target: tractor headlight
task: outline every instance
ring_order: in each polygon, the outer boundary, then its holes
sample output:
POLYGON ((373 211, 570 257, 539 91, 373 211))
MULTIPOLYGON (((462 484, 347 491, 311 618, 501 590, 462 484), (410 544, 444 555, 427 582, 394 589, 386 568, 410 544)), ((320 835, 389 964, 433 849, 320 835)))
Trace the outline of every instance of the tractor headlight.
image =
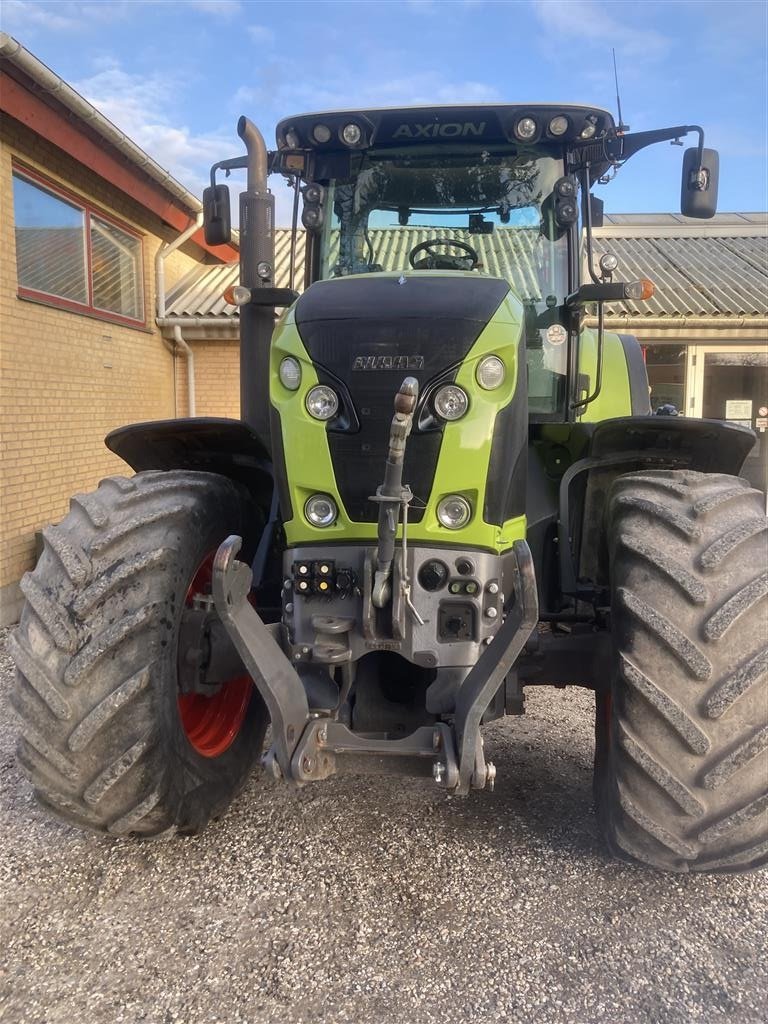
POLYGON ((326 125, 322 123, 317 123, 312 130, 312 136, 317 143, 323 144, 328 142, 331 137, 331 129, 326 125))
POLYGON ((536 121, 530 117, 522 117, 515 125, 514 130, 517 137, 524 141, 528 141, 532 139, 536 136, 538 129, 536 121))
POLYGON ((464 526, 471 518, 471 507, 468 501, 460 495, 450 495, 441 500, 437 508, 437 517, 441 525, 449 529, 458 529, 464 526))
POLYGON ((281 383, 289 390, 294 391, 299 388, 301 381, 301 367, 298 361, 291 357, 286 357, 281 362, 279 366, 278 375, 281 383))
POLYGON ((561 136, 567 132, 569 125, 568 119, 562 115, 558 115, 551 119, 548 126, 550 134, 557 136, 561 136))
POLYGON ((316 231, 322 226, 324 218, 323 212, 320 206, 304 206, 302 214, 302 223, 304 227, 311 231, 316 231))
POLYGON ((341 129, 341 139, 348 145, 353 146, 357 146, 360 142, 362 138, 362 131, 359 125, 354 123, 348 123, 341 129))
POLYGON ((436 392, 433 402, 436 413, 444 420, 453 421, 459 419, 466 413, 469 402, 467 394, 461 387, 454 385, 445 385, 436 392))
POLYGON ((594 115, 587 115, 583 126, 579 136, 580 139, 585 140, 592 138, 595 134, 597 129, 597 117, 594 115))
POLYGON ((502 360, 498 356, 492 355, 482 359, 478 365, 476 372, 476 377, 479 385, 486 390, 493 390, 499 387, 503 382, 505 378, 505 366, 502 360))
POLYGON ((305 504, 304 513, 306 518, 311 525, 320 528, 331 526, 336 520, 338 514, 338 510, 335 501, 329 495, 321 494, 316 494, 309 498, 305 504))
POLYGON ((305 202, 311 205, 317 205, 322 204, 325 194, 325 189, 319 183, 311 182, 305 186, 302 190, 305 202))
POLYGON ((337 413, 339 406, 339 400, 335 391, 330 387, 323 385, 319 385, 312 388, 308 393, 305 400, 306 409, 312 417, 318 420, 325 421, 329 420, 337 413))

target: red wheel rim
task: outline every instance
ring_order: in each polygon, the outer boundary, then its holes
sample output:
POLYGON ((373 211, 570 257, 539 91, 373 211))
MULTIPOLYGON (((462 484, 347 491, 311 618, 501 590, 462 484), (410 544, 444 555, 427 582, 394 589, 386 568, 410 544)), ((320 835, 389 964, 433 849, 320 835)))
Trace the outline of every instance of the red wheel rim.
MULTIPOLYGON (((224 682, 218 690, 210 696, 195 693, 178 695, 178 705, 181 724, 187 739, 198 754, 208 758, 218 757, 230 747, 241 731, 252 694, 253 683, 248 675, 240 675, 224 682)), ((200 565, 187 592, 184 606, 191 607, 194 595, 210 594, 213 559, 215 553, 211 553, 200 565)))

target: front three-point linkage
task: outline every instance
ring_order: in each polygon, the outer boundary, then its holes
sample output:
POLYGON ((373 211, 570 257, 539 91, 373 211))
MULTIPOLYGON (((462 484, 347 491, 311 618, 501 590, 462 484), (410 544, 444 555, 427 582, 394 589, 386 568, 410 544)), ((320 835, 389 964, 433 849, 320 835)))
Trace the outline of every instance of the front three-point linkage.
MULTIPOLYGON (((372 603, 380 609, 388 604, 392 594, 391 580, 397 532, 401 507, 403 511, 404 528, 407 521, 407 508, 412 498, 411 490, 402 484, 403 466, 407 442, 411 431, 418 394, 418 381, 412 377, 406 377, 395 396, 394 415, 391 423, 388 452, 383 483, 377 489, 376 495, 369 499, 379 504, 378 527, 378 545, 372 595, 372 603)), ((411 604, 409 590, 405 595, 408 606, 418 616, 411 604)))

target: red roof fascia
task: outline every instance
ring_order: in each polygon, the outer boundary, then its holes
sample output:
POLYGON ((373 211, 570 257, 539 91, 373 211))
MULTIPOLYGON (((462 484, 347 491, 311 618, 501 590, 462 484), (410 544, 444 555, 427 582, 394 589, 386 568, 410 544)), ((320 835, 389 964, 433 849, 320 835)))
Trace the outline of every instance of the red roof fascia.
MULTIPOLYGON (((76 123, 48 105, 8 75, 0 71, 0 109, 55 145, 69 155, 181 232, 187 228, 193 213, 172 201, 162 187, 148 179, 123 158, 119 159, 111 154, 106 147, 102 147, 79 129, 76 123)), ((231 262, 238 259, 238 251, 229 245, 211 247, 206 245, 201 229, 192 236, 194 243, 224 262, 231 262)))

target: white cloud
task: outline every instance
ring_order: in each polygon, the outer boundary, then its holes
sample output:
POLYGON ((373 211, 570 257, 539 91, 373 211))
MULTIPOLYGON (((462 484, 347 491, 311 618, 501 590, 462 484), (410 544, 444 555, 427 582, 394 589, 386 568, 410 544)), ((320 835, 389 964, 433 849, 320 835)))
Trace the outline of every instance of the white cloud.
POLYGON ((266 26, 255 24, 251 24, 246 27, 247 33, 254 42, 270 45, 274 43, 275 39, 274 32, 266 26))
POLYGON ((53 31, 71 31, 79 28, 80 22, 77 18, 72 16, 70 9, 71 5, 63 5, 59 8, 53 9, 46 6, 21 0, 3 0, 3 28, 7 31, 28 30, 32 27, 45 29, 53 31))
MULTIPOLYGON (((535 14, 542 25, 550 34, 550 40, 558 40, 558 48, 568 40, 576 39, 597 45, 608 53, 610 47, 615 47, 617 52, 635 60, 654 60, 665 56, 671 48, 671 40, 660 32, 653 29, 629 25, 613 16, 608 3, 597 3, 592 0, 533 0, 532 6, 535 14)), ((630 6, 621 4, 622 11, 630 6)))
POLYGON ((233 144, 232 136, 213 133, 195 133, 187 126, 174 123, 168 98, 179 94, 184 85, 172 71, 157 71, 147 75, 128 73, 114 61, 108 64, 103 56, 99 61, 100 70, 89 78, 73 83, 73 87, 157 162, 169 171, 189 190, 198 195, 207 183, 207 173, 212 163, 230 154, 233 144))

